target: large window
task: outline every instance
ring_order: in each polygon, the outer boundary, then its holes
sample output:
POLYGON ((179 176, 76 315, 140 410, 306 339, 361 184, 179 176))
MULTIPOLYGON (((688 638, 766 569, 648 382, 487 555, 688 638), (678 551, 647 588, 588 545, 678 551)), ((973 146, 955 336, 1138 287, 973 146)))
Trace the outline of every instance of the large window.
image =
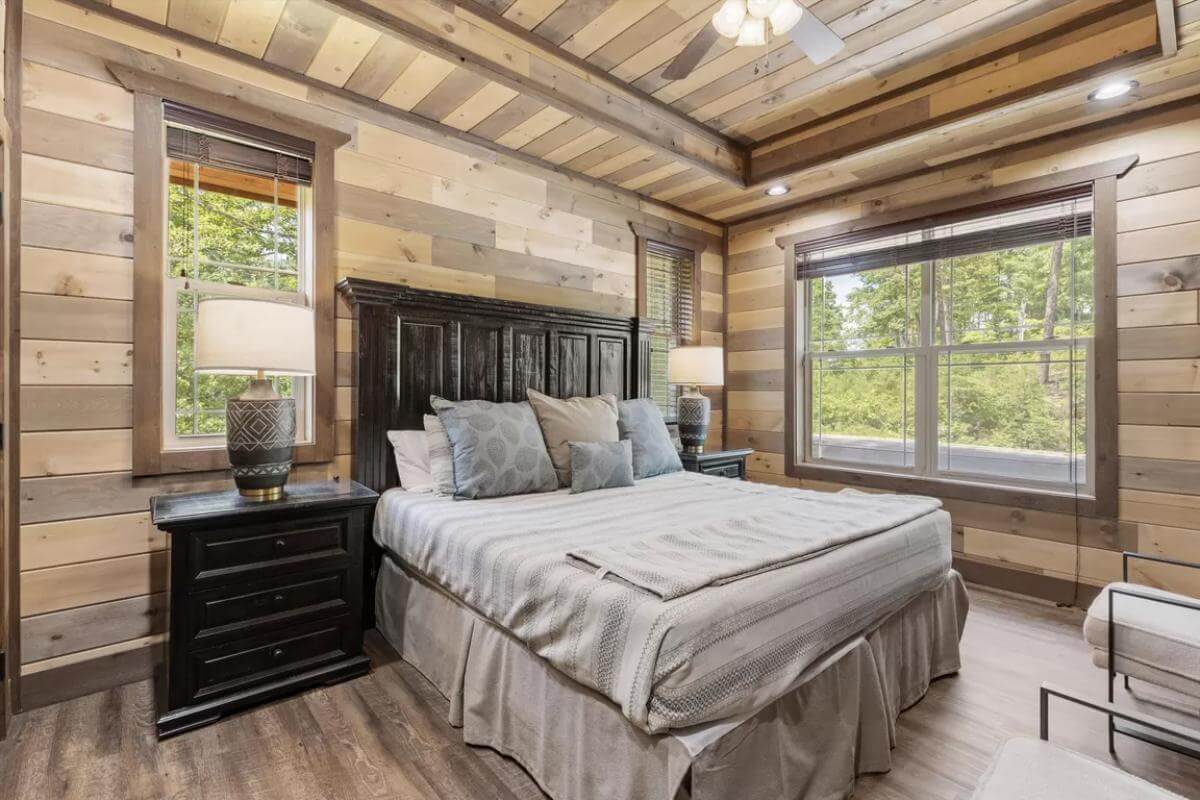
POLYGON ((706 246, 702 243, 681 238, 638 224, 631 224, 637 237, 638 315, 652 327, 650 359, 650 396, 668 419, 675 418, 678 388, 668 383, 667 376, 668 353, 675 346, 699 343, 699 255, 706 246))
POLYGON ((1089 442, 1094 311, 1091 187, 953 223, 932 222, 880 235, 849 235, 796 245, 798 388, 796 461, 867 471, 1087 494, 1093 484, 1089 442))
MULTIPOLYGON (((245 390, 249 377, 195 373, 193 351, 197 302, 204 296, 224 296, 254 298, 311 305, 312 289, 311 147, 287 146, 253 137, 236 127, 189 109, 168 104, 165 108, 167 194, 165 279, 163 283, 163 360, 173 368, 163 370, 163 439, 167 449, 214 447, 224 443, 226 399, 245 390)), ((297 442, 311 441, 312 382, 305 378, 277 378, 275 387, 283 395, 297 398, 297 442)))

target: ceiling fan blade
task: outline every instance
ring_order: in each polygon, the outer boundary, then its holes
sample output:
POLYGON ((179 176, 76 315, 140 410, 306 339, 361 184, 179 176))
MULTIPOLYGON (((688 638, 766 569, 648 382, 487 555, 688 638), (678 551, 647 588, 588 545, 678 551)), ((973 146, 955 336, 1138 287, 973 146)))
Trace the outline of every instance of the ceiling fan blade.
POLYGON ((799 21, 788 33, 793 42, 803 51, 813 64, 821 64, 834 56, 845 47, 845 42, 806 7, 799 21))
POLYGON ((663 78, 670 80, 679 80, 687 77, 696 67, 720 36, 711 23, 706 23, 696 35, 662 73, 663 78))

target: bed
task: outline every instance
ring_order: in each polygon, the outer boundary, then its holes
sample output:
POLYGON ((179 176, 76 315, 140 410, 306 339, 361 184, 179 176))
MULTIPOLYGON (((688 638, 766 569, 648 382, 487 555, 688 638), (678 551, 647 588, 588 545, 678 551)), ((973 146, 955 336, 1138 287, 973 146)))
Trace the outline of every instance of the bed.
POLYGON ((487 746, 517 759, 555 800, 598 798, 843 797, 858 774, 888 770, 897 714, 922 697, 933 679, 956 672, 968 600, 960 577, 950 568, 950 517, 933 502, 847 493, 839 496, 681 472, 642 480, 631 487, 574 495, 566 491, 469 501, 397 489, 385 431, 419 426, 430 395, 499 400, 520 399, 528 386, 558 397, 609 392, 623 398, 645 395, 647 333, 638 320, 486 299, 459 297, 353 280, 340 287, 352 306, 359 345, 355 478, 384 493, 375 514, 374 623, 388 640, 450 700, 450 719, 468 743, 487 746), (734 579, 705 582, 663 596, 566 556, 590 548, 645 542, 648 531, 742 531, 788 529, 790 519, 798 527, 830 524, 860 531, 830 546, 734 579))

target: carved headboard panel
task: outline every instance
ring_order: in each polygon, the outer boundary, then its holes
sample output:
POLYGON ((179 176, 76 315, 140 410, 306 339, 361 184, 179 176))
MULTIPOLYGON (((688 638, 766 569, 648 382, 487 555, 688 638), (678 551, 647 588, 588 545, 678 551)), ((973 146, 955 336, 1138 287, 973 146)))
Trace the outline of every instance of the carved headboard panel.
POLYGON ((430 413, 429 398, 432 393, 451 399, 524 400, 527 387, 558 397, 611 393, 622 399, 649 395, 649 330, 636 318, 625 317, 502 300, 418 290, 399 285, 349 278, 338 285, 354 311, 357 342, 357 412, 353 461, 353 479, 379 492, 397 485, 396 467, 386 436, 387 430, 422 429, 422 415, 430 413))

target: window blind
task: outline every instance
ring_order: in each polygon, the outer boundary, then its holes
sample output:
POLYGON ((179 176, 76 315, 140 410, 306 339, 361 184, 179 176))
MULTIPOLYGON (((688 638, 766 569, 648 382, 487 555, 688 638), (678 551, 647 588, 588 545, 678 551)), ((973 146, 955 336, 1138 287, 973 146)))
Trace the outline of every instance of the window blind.
POLYGON ((935 261, 981 253, 1047 243, 1092 234, 1091 189, 1089 185, 1070 192, 1063 192, 1014 210, 967 216, 950 223, 923 224, 919 221, 903 229, 877 232, 865 231, 797 244, 795 249, 797 277, 801 279, 832 276, 874 269, 935 261))
POLYGON ((167 155, 175 159, 271 177, 285 178, 296 183, 311 184, 315 146, 310 142, 170 102, 164 100, 164 118, 167 124, 167 155))
POLYGON ((667 415, 673 414, 677 391, 667 380, 667 362, 669 350, 677 345, 692 342, 696 324, 694 286, 694 252, 648 239, 646 243, 645 270, 646 316, 654 322, 655 332, 652 338, 651 367, 651 396, 667 415))

